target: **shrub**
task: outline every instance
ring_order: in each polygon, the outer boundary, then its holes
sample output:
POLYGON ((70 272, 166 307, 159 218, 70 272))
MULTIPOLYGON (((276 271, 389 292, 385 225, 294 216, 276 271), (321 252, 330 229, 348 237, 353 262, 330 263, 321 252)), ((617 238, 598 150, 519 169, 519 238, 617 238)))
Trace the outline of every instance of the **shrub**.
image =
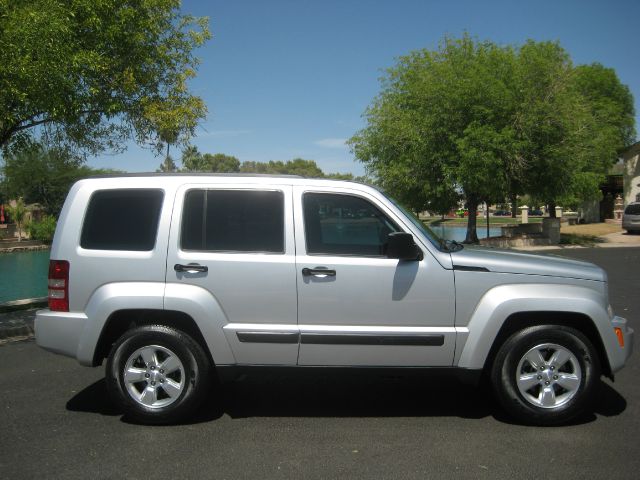
POLYGON ((38 222, 31 222, 27 227, 27 229, 31 238, 49 244, 52 240, 55 232, 56 226, 56 221, 55 217, 46 215, 38 222))

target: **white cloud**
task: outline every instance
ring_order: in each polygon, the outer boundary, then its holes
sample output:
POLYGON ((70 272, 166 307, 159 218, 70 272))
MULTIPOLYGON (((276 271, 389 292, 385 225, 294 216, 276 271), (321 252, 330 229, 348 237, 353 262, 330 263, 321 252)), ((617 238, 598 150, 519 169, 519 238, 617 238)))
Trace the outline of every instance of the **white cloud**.
POLYGON ((347 139, 343 138, 327 138, 314 141, 315 145, 325 148, 346 148, 346 143, 347 139))

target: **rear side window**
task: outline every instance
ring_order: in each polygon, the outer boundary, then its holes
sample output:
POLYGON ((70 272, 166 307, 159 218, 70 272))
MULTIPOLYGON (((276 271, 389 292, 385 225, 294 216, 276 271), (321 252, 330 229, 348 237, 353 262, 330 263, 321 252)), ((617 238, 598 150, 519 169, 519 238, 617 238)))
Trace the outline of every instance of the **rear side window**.
POLYGON ((636 203, 638 204, 631 204, 627 206, 624 212, 625 214, 630 215, 640 215, 640 203, 636 203))
POLYGON ((96 191, 91 197, 86 213, 81 235, 80 246, 85 249, 104 250, 149 251, 153 249, 156 240, 161 209, 164 194, 162 190, 152 189, 117 189, 96 191))
POLYGON ((223 252, 245 252, 284 253, 284 194, 277 191, 230 190, 189 190, 185 197, 181 233, 181 249, 188 250, 223 252))

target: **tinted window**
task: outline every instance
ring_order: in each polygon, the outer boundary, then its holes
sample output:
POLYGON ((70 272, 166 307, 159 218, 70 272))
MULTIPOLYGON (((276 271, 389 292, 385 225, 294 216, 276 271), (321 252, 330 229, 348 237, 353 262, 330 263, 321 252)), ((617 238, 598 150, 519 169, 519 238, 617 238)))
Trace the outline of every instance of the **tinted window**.
POLYGON ((181 247, 187 250, 284 253, 284 196, 282 192, 270 191, 215 190, 191 190, 186 194, 182 224, 181 239, 181 247))
POLYGON ((632 215, 640 215, 640 203, 636 204, 631 204, 627 206, 624 212, 625 214, 632 215))
POLYGON ((306 193, 303 200, 306 242, 308 254, 352 255, 361 256, 382 256, 386 254, 387 237, 389 233, 399 231, 398 227, 368 201, 358 197, 347 195, 312 193, 306 193))
POLYGON ((162 190, 136 189, 99 190, 92 195, 86 213, 81 236, 81 247, 87 249, 141 251, 148 251, 154 248, 157 233, 161 207, 164 195, 162 190))

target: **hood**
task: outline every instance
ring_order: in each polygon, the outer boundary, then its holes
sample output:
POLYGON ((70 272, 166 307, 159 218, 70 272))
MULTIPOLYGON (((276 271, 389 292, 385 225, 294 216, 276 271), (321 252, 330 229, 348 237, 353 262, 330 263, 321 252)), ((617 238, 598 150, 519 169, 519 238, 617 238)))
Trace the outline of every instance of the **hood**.
POLYGON ((450 253, 455 270, 476 270, 485 269, 492 272, 548 276, 579 279, 607 282, 606 272, 601 268, 591 263, 551 255, 535 254, 528 254, 506 250, 495 249, 480 247, 466 247, 462 250, 450 253))

